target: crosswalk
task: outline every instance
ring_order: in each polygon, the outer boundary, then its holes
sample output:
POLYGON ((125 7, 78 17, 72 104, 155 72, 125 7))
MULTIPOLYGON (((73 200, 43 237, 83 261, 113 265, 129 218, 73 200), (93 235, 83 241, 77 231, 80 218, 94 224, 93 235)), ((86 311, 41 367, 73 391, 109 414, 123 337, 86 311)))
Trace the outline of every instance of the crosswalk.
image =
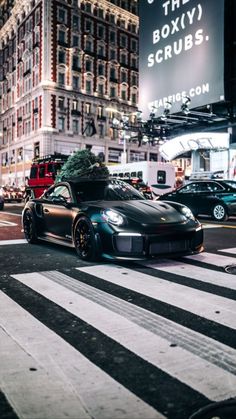
MULTIPOLYGON (((176 260, 167 259, 118 264, 104 263, 96 265, 89 264, 69 270, 35 272, 13 275, 0 281, 0 391, 14 412, 12 418, 27 419, 82 419, 86 418, 105 419, 149 419, 154 418, 187 419, 197 410, 211 403, 236 398, 236 276, 225 272, 223 267, 236 264, 236 247, 216 254, 206 252, 176 260)), ((0 417, 5 419, 1 411, 1 400, 0 396, 0 417)))

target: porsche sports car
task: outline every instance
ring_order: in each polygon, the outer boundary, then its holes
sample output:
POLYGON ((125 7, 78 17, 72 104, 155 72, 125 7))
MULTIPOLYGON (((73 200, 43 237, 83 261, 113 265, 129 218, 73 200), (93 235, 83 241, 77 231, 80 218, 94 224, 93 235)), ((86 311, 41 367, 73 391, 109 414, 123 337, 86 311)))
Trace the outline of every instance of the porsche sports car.
POLYGON ((50 187, 40 198, 29 200, 24 207, 22 214, 22 224, 26 240, 30 243, 36 243, 39 239, 59 244, 67 245, 75 248, 80 258, 87 261, 98 260, 102 257, 115 258, 128 258, 132 259, 154 257, 173 254, 181 255, 197 253, 203 250, 203 233, 202 226, 189 209, 182 204, 154 201, 145 199, 143 195, 129 184, 117 179, 92 180, 80 179, 57 183, 50 187))

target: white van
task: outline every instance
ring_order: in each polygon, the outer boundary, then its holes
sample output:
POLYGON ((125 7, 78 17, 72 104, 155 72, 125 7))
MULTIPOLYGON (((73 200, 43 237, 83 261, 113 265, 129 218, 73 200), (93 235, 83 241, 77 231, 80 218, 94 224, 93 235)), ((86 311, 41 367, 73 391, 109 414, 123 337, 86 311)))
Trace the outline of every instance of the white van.
POLYGON ((151 187, 153 192, 154 196, 157 196, 167 192, 169 192, 175 188, 175 167, 171 163, 167 163, 148 161, 143 161, 139 162, 135 162, 123 164, 107 165, 108 169, 111 175, 121 178, 126 177, 134 178, 133 177, 141 178, 147 185, 151 187))

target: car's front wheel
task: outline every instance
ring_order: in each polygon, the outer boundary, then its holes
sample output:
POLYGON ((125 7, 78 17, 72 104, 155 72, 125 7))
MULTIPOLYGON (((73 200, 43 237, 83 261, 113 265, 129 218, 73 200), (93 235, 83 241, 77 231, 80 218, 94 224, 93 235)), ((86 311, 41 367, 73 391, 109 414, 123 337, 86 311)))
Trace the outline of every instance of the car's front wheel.
POLYGON ((89 261, 94 261, 100 259, 101 255, 95 235, 93 227, 91 222, 87 217, 82 217, 78 219, 78 220, 75 226, 74 233, 74 245, 77 253, 82 260, 89 261))
POLYGON ((35 243, 38 241, 36 229, 35 222, 33 215, 30 210, 26 210, 23 217, 23 228, 25 237, 28 243, 35 243))
POLYGON ((217 203, 213 206, 212 211, 212 215, 214 220, 219 221, 225 221, 229 218, 228 217, 227 211, 224 205, 220 203, 217 203))

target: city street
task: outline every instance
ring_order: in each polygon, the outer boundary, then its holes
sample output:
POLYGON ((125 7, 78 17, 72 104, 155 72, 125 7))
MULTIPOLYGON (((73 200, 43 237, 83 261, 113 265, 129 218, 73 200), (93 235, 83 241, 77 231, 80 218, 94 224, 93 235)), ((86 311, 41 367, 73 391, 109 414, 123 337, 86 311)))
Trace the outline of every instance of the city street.
POLYGON ((29 419, 92 418, 107 419, 160 418, 187 419, 200 409, 204 418, 204 407, 225 400, 229 401, 236 397, 236 344, 235 340, 236 316, 236 246, 235 239, 236 219, 232 217, 229 221, 221 224, 204 219, 205 239, 205 250, 202 254, 176 259, 172 258, 147 261, 114 263, 105 261, 95 264, 80 261, 74 250, 45 243, 30 245, 25 242, 21 229, 21 204, 6 204, 4 211, 0 211, 0 363, 0 419, 29 419))

